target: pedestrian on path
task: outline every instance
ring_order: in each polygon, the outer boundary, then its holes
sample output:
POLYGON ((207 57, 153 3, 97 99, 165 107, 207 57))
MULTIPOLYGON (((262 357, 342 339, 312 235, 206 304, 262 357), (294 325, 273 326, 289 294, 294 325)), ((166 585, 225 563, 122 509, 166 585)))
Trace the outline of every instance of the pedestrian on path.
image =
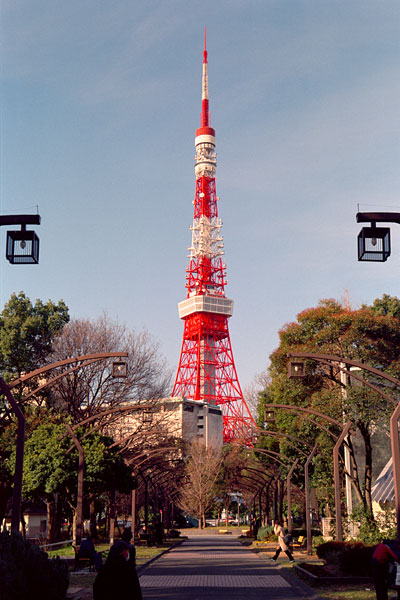
POLYGON ((270 559, 276 562, 279 555, 281 551, 285 552, 289 559, 291 563, 295 563, 293 556, 290 551, 288 546, 285 542, 284 537, 285 539, 285 533, 281 521, 277 520, 274 525, 274 532, 278 537, 278 541, 279 545, 274 556, 270 559))
POLYGON ((125 528, 121 536, 121 540, 125 541, 129 546, 130 552, 130 562, 132 567, 136 568, 136 550, 135 546, 131 543, 132 539, 134 540, 132 532, 131 527, 125 527, 125 528))
POLYGON ((93 600, 108 600, 115 598, 119 600, 123 598, 129 598, 129 600, 142 600, 142 594, 135 567, 130 564, 130 547, 128 543, 122 540, 118 540, 110 549, 106 562, 97 575, 93 585, 93 600))
MULTIPOLYGON (((396 540, 394 541, 385 540, 385 542, 378 544, 372 556, 371 563, 371 571, 376 593, 377 600, 388 600, 388 583, 389 565, 400 561, 400 542, 396 540)), ((398 599, 400 599, 400 589, 397 592, 398 599)))

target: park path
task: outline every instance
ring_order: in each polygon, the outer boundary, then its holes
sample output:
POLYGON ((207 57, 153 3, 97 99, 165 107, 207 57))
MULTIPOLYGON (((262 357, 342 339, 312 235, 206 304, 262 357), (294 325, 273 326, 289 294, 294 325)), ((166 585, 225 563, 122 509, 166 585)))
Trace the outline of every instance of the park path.
POLYGON ((252 600, 266 598, 270 600, 287 600, 302 599, 311 600, 318 597, 309 588, 300 582, 292 575, 288 575, 274 563, 261 559, 238 541, 235 537, 216 535, 212 536, 193 536, 140 571, 140 581, 144 600, 229 600, 235 599, 252 600))

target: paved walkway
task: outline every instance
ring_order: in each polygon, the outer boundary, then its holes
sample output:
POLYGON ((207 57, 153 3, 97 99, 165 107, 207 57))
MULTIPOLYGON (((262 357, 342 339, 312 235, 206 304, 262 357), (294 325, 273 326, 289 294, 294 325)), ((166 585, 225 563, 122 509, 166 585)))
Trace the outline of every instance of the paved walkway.
POLYGON ((235 537, 213 535, 215 536, 193 536, 144 569, 140 573, 140 582, 145 600, 214 600, 237 599, 252 600, 266 598, 270 600, 289 600, 300 599, 313 600, 318 598, 309 588, 300 582, 292 575, 288 575, 274 563, 261 558, 239 542, 235 537))

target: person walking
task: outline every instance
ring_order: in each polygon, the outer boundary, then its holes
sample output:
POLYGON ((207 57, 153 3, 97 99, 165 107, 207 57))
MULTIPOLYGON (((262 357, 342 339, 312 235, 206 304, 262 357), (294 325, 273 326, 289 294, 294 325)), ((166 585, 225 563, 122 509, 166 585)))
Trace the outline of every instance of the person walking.
POLYGON ((130 552, 130 559, 131 565, 133 565, 136 569, 136 550, 135 545, 131 543, 132 539, 134 540, 132 533, 131 527, 126 527, 123 532, 121 536, 121 540, 125 541, 129 546, 130 552))
MULTIPOLYGON (((389 565, 400 561, 400 542, 396 540, 395 541, 385 540, 384 542, 377 545, 371 559, 371 572, 375 588, 377 600, 388 600, 388 585, 389 565)), ((397 590, 397 596, 400 600, 400 590, 397 590)))
POLYGON ((130 545, 122 539, 113 544, 110 550, 106 561, 97 575, 93 585, 93 600, 109 600, 112 598, 128 598, 131 600, 142 600, 142 594, 138 578, 135 567, 131 562, 130 553, 130 545))
POLYGON ((278 537, 278 541, 279 545, 276 550, 275 555, 270 559, 275 562, 276 562, 279 555, 281 551, 285 552, 289 559, 291 563, 295 563, 293 556, 290 551, 289 547, 285 541, 285 533, 281 521, 277 520, 274 525, 274 532, 278 537))

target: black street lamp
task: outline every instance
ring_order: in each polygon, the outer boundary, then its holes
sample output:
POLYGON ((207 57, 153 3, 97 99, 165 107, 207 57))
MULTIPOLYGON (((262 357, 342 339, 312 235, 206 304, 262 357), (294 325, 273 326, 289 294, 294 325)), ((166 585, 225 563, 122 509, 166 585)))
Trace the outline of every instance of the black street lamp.
POLYGON ((39 260, 39 239, 35 232, 26 230, 26 225, 31 224, 39 225, 41 221, 40 215, 6 215, 0 217, 0 226, 21 225, 21 230, 7 232, 6 253, 7 260, 12 264, 38 264, 39 260))
POLYGON ((371 226, 362 228, 358 236, 357 242, 358 246, 358 261, 371 262, 385 262, 391 253, 390 232, 390 228, 386 227, 376 227, 376 223, 396 223, 400 224, 400 213, 388 212, 374 212, 368 213, 358 212, 356 217, 357 222, 365 223, 369 222, 371 226))
POLYGON ((117 360, 119 361, 114 361, 112 364, 112 373, 111 373, 113 378, 126 378, 127 376, 127 371, 128 369, 127 362, 122 360, 117 360))
POLYGON ((305 365, 304 361, 293 361, 293 360, 288 363, 288 377, 291 379, 297 378, 302 380, 305 376, 305 365))

